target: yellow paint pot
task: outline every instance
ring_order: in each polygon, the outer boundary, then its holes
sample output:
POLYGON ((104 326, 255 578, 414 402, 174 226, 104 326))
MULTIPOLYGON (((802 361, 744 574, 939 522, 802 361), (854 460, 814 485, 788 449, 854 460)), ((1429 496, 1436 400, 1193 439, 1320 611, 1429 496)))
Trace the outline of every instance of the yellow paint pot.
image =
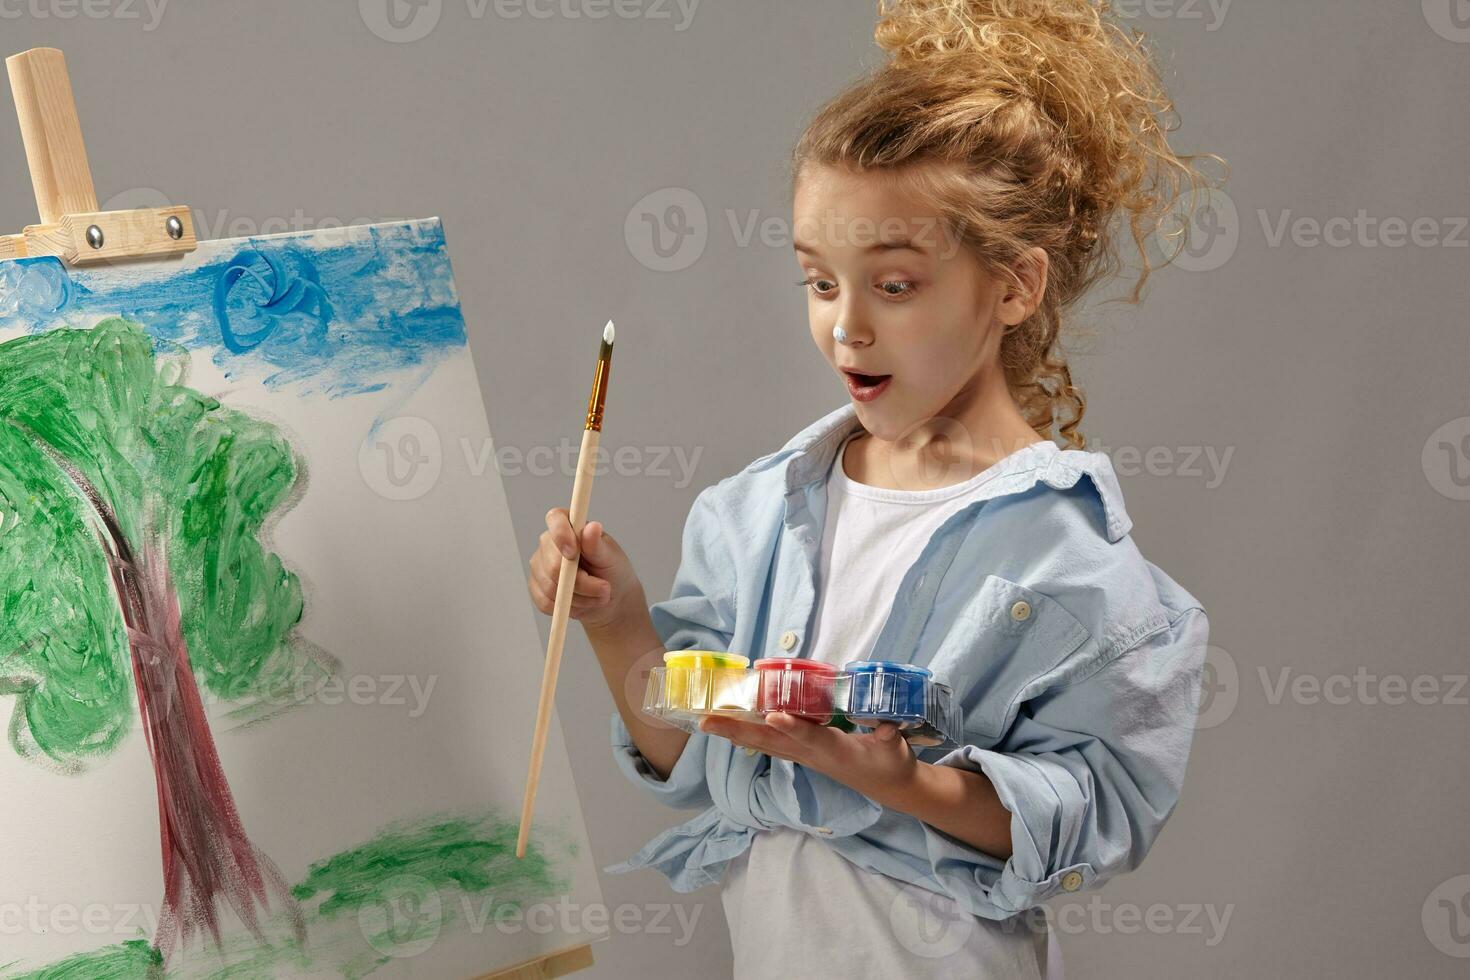
POLYGON ((665 652, 663 703, 667 709, 678 712, 700 713, 741 706, 743 700, 749 659, 743 655, 714 651, 685 650, 665 652))

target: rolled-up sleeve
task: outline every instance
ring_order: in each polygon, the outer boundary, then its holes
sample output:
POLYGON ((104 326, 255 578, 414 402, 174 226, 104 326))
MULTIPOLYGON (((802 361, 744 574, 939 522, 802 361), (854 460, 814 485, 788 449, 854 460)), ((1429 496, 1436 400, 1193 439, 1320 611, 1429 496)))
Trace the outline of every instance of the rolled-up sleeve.
POLYGON ((612 742, 614 758, 618 766, 631 781, 648 792, 665 805, 676 808, 707 808, 713 804, 706 778, 706 753, 710 736, 704 733, 692 733, 667 779, 661 779, 638 749, 620 715, 615 710, 612 716, 612 742))
POLYGON ((935 878, 978 916, 1006 917, 1036 906, 1055 895, 1094 886, 1141 863, 1179 799, 1196 720, 1209 626, 1203 610, 1193 607, 1093 672, 1026 702, 1003 738, 990 750, 966 744, 935 762, 985 774, 1011 816, 1012 855, 1003 862, 924 824, 928 854, 935 878))
MULTIPOLYGON (((666 650, 728 650, 734 630, 734 565, 712 497, 717 487, 708 487, 697 495, 685 522, 680 561, 669 598, 648 607, 652 622, 666 650)), ((667 805, 678 808, 704 808, 713 804, 707 784, 705 764, 710 735, 693 732, 667 778, 661 780, 636 746, 620 714, 612 712, 611 740, 615 762, 631 781, 667 805)))

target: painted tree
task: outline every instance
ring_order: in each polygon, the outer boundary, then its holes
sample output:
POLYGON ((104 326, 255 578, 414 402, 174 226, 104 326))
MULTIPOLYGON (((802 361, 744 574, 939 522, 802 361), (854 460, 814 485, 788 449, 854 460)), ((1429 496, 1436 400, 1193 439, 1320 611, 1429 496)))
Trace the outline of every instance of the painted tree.
POLYGON ((262 941, 261 913, 283 914, 298 941, 305 940, 303 920, 278 869, 248 838, 221 765, 200 692, 257 708, 290 704, 299 679, 328 664, 294 633, 304 608, 301 584, 264 542, 267 523, 289 506, 302 471, 287 441, 275 427, 187 387, 187 355, 167 353, 134 323, 112 318, 89 329, 56 330, 0 344, 0 693, 15 696, 9 743, 24 757, 67 773, 87 772, 117 748, 139 720, 155 772, 162 844, 164 894, 155 944, 166 957, 197 935, 221 940, 221 912, 228 907, 262 941))

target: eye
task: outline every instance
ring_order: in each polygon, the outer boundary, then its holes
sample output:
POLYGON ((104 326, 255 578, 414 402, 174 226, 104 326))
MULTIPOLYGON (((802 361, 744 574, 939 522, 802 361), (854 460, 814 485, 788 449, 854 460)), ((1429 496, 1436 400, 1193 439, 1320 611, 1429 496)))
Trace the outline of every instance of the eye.
POLYGON ((821 296, 825 296, 835 289, 835 284, 828 280, 812 277, 800 281, 796 284, 807 287, 815 294, 821 296), (819 286, 824 283, 831 288, 824 289, 819 286))
POLYGON ((913 292, 915 287, 914 283, 910 281, 887 281, 880 284, 879 288, 890 296, 902 296, 907 295, 913 292), (890 287, 900 287, 896 289, 890 289, 890 287))

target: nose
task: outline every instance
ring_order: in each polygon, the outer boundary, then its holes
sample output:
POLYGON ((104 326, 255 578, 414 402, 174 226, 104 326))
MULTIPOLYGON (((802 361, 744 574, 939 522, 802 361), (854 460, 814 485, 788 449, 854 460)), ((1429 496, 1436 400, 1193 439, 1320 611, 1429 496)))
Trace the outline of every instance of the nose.
POLYGON ((833 338, 840 345, 856 348, 868 347, 873 341, 872 331, 861 325, 861 321, 852 317, 841 317, 833 326, 833 338))

